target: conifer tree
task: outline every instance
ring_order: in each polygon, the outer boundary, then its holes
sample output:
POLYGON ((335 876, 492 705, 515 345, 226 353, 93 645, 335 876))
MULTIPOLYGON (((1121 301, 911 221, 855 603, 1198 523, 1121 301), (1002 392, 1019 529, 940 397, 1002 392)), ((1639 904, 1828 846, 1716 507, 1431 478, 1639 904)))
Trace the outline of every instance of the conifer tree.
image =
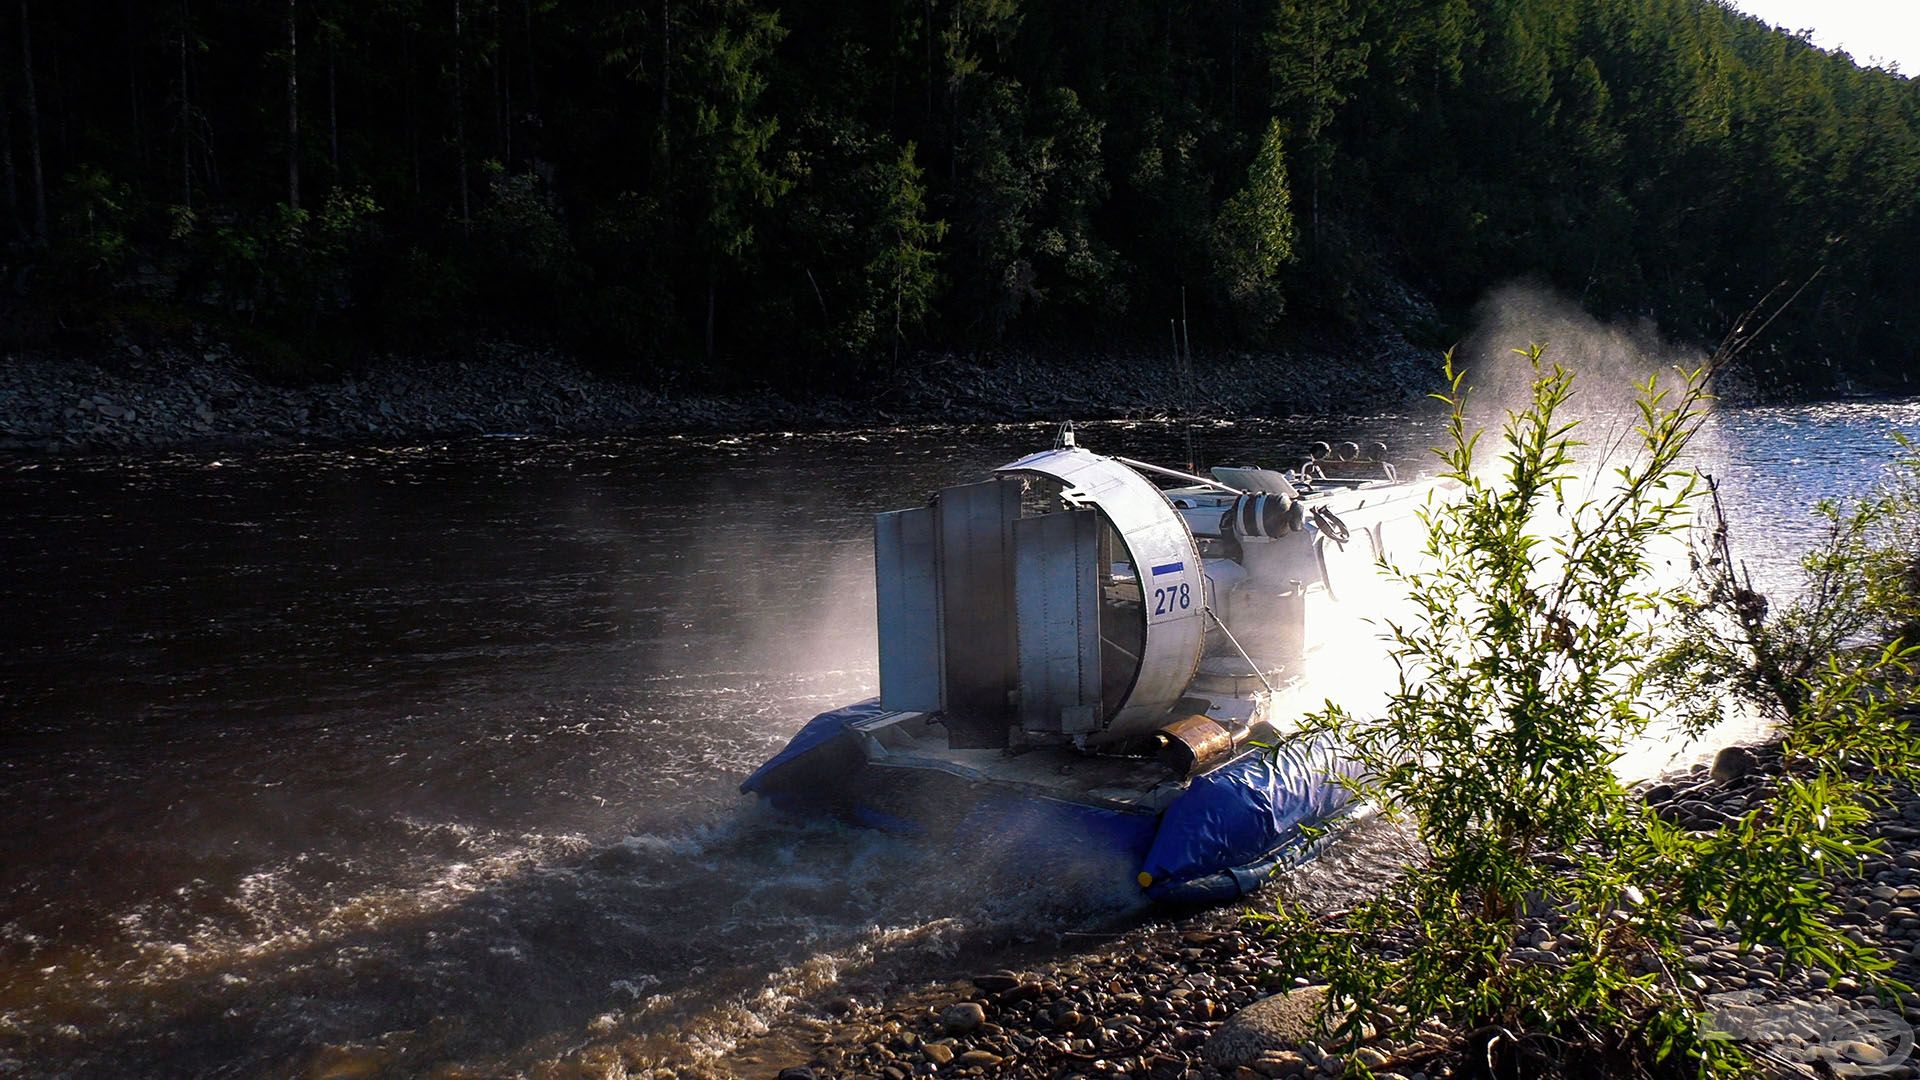
POLYGON ((909 142, 903 147, 897 160, 886 162, 875 170, 876 187, 882 194, 881 208, 870 228, 874 253, 865 268, 869 295, 865 318, 873 325, 862 336, 870 341, 873 330, 883 330, 891 342, 895 361, 908 332, 916 330, 931 310, 935 297, 938 256, 934 246, 946 235, 946 222, 926 219, 924 173, 915 161, 915 145, 909 142))
POLYGON ((1228 300, 1255 324, 1269 322, 1284 310, 1276 281, 1283 267, 1294 259, 1293 241, 1295 232, 1280 121, 1272 119, 1243 185, 1223 206, 1214 227, 1214 257, 1217 279, 1228 300))

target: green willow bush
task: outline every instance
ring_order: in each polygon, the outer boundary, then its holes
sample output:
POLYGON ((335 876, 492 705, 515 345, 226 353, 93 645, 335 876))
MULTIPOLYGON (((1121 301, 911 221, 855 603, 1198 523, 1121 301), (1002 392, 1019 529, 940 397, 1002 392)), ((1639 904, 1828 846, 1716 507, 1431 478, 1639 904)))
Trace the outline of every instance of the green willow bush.
MULTIPOLYGON (((1305 734, 1334 733, 1361 767, 1354 793, 1414 827, 1426 851, 1399 886, 1347 913, 1317 918, 1289 904, 1249 916, 1280 941, 1282 970, 1328 984, 1327 1033, 1347 1045, 1403 1033, 1432 1016, 1477 1034, 1480 1051, 1566 1066, 1581 1054, 1616 1067, 1745 1075, 1743 1051, 1706 1024, 1702 982, 1685 967, 1681 928, 1686 918, 1714 920, 1745 940, 1775 943, 1790 963, 1883 977, 1887 961, 1835 930, 1826 875, 1855 868, 1874 845, 1861 834, 1875 791, 1852 765, 1868 759, 1898 773, 1915 759, 1912 737, 1892 712, 1906 655, 1896 646, 1861 664, 1832 660, 1802 675, 1803 704, 1791 721, 1777 793, 1719 832, 1691 832, 1665 820, 1615 775, 1614 763, 1650 726, 1673 689, 1672 627, 1696 628, 1712 605, 1683 583, 1663 585, 1653 572, 1666 551, 1688 535, 1701 486, 1682 456, 1707 414, 1707 368, 1683 372, 1673 387, 1652 379, 1637 387, 1637 443, 1589 487, 1576 461, 1578 422, 1567 417, 1575 377, 1535 347, 1521 352, 1531 371, 1531 396, 1501 427, 1497 469, 1489 470, 1468 414, 1465 376, 1449 362, 1447 445, 1436 451, 1458 494, 1428 505, 1423 566, 1384 569, 1410 596, 1410 615, 1386 627, 1399 681, 1377 717, 1332 707, 1307 719, 1305 734), (1542 929, 1554 939, 1551 951, 1531 947, 1542 929)), ((1736 633, 1720 641, 1719 667, 1754 661, 1736 633)), ((1690 735, 1712 714, 1694 709, 1690 735)))
POLYGON ((1789 603, 1774 607, 1756 593, 1738 565, 1725 519, 1719 519, 1694 561, 1699 597, 1678 613, 1687 629, 1661 659, 1663 677, 1675 687, 1675 694, 1711 703, 1730 690, 1770 711, 1777 720, 1790 721, 1807 711, 1809 693, 1833 660, 1845 667, 1875 662, 1873 651, 1858 647, 1866 642, 1917 641, 1920 627, 1920 454, 1909 439, 1895 435, 1901 454, 1873 489, 1848 505, 1827 498, 1814 504, 1813 512, 1823 525, 1822 542, 1802 557, 1799 588, 1789 603))

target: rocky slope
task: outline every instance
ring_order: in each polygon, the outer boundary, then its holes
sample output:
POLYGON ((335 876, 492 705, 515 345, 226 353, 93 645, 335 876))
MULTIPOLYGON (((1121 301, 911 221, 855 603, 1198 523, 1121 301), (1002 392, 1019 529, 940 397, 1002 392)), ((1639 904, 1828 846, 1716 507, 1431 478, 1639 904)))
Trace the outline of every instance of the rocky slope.
POLYGON ((1051 355, 1028 352, 926 354, 866 378, 805 390, 743 389, 724 394, 678 390, 598 373, 560 354, 503 345, 481 346, 453 359, 382 358, 347 377, 289 386, 261 378, 243 356, 217 340, 149 349, 125 340, 89 358, 41 351, 0 356, 0 451, 101 451, 288 441, 379 443, 503 432, 550 435, 866 427, 880 424, 1158 416, 1181 412, 1227 415, 1371 411, 1419 400, 1438 383, 1439 360, 1384 324, 1347 340, 1300 346, 1284 354, 1229 353, 1199 357, 1190 380, 1163 357, 1120 350, 1051 355))

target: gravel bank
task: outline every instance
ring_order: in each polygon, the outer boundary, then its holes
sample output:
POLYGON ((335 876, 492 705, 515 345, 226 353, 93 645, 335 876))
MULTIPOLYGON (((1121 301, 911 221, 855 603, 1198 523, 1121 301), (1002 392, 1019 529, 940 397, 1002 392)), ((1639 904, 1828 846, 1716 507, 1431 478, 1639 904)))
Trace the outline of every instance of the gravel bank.
POLYGON ((0 450, 55 452, 119 450, 260 443, 375 443, 490 433, 580 433, 725 427, 773 410, 765 403, 737 402, 695 395, 673 395, 599 375, 556 355, 501 346, 479 348, 461 359, 412 362, 389 358, 338 380, 293 386, 263 380, 229 349, 218 344, 193 349, 122 346, 110 356, 86 359, 40 354, 10 356, 0 363, 0 450))
POLYGON ((262 379, 235 350, 214 340, 149 349, 124 339, 102 354, 83 357, 40 352, 0 355, 0 452, 112 451, 256 443, 382 443, 494 433, 553 435, 857 428, 904 423, 983 423, 1025 420, 1136 418, 1179 412, 1207 415, 1289 415, 1376 411, 1418 401, 1438 383, 1439 357, 1414 347, 1385 323, 1353 337, 1273 354, 1230 353, 1198 357, 1191 386, 1162 356, 1118 350, 1054 356, 1028 352, 928 354, 868 378, 802 392, 750 388, 723 394, 674 389, 663 381, 615 379, 553 352, 501 345, 481 346, 453 359, 382 358, 347 377, 288 386, 262 379))
MULTIPOLYGON (((1240 925, 1237 906, 1151 921, 1094 948, 1072 949, 1047 962, 926 987, 873 1006, 838 998, 718 1063, 718 1074, 803 1080, 808 1076, 904 1079, 911 1076, 1141 1078, 1197 1080, 1340 1076, 1347 1062, 1297 1026, 1314 989, 1277 968, 1271 943, 1240 925)), ((1832 1065, 1894 1080, 1920 1076, 1911 1052, 1912 1029, 1898 1011, 1920 1009, 1920 994, 1885 1001, 1852 979, 1782 969, 1778 952, 1765 946, 1746 948, 1716 926, 1683 927, 1689 953, 1682 978, 1698 978, 1714 1004, 1717 1025, 1758 1053, 1770 1076, 1832 1075, 1832 1065)), ((1902 981, 1920 981, 1920 798, 1903 791, 1869 826, 1885 846, 1856 880, 1836 882, 1846 933, 1885 949, 1902 981)), ((1383 823, 1359 825, 1324 858, 1301 868, 1252 903, 1265 906, 1282 890, 1317 911, 1337 911, 1389 883, 1411 850, 1405 833, 1383 823)), ((1717 828, 1769 793, 1778 753, 1764 746, 1723 754, 1718 781, 1705 764, 1647 787, 1646 794, 1669 817, 1694 829, 1717 828)), ((1430 1021, 1411 1042, 1365 1046, 1359 1051, 1382 1079, 1447 1080, 1480 1075, 1467 1065, 1467 1034, 1430 1021)), ((1555 963, 1552 927, 1543 923, 1524 929, 1522 946, 1532 960, 1555 963)))

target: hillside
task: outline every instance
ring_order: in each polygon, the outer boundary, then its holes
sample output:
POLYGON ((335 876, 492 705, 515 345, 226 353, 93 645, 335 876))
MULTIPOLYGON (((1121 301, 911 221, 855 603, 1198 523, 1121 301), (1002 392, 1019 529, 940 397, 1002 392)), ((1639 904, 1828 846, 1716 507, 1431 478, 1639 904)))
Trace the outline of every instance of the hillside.
POLYGON ((1920 83, 1824 52, 1709 0, 1240 0, 1082 4, 1033 0, 659 0, 644 5, 544 0, 186 0, 164 5, 27 2, 0 11, 0 231, 10 292, 0 304, 0 348, 76 353, 134 330, 163 337, 208 323, 279 377, 350 369, 373 351, 438 351, 483 337, 549 345, 649 383, 714 387, 859 381, 945 350, 1158 348, 1184 311, 1196 350, 1282 349, 1364 324, 1385 292, 1431 296, 1440 315, 1397 330, 1431 348, 1453 341, 1473 300, 1504 280, 1539 281, 1603 316, 1645 318, 1678 339, 1716 340, 1732 318, 1783 282, 1807 288, 1751 358, 1765 379, 1818 387, 1842 380, 1903 386, 1920 340, 1920 83))

